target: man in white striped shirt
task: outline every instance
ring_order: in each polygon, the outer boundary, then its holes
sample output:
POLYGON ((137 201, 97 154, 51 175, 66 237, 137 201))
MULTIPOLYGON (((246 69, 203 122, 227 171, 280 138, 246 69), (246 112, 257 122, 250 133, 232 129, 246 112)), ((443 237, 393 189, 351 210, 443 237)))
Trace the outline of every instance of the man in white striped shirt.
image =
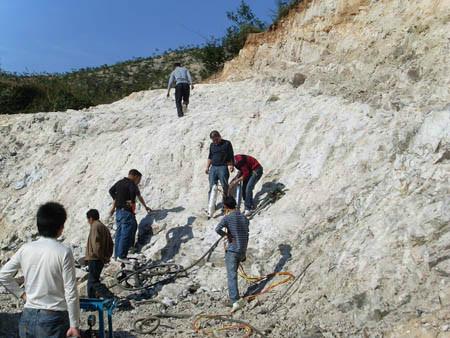
POLYGON ((17 252, 3 267, 0 271, 0 283, 10 292, 26 301, 19 325, 19 337, 24 338, 49 338, 80 337, 79 327, 80 311, 73 254, 71 249, 56 240, 62 234, 67 216, 65 209, 61 204, 49 202, 40 206, 37 213, 37 225, 40 239, 24 245, 17 252), (14 277, 19 269, 22 270, 25 280, 25 290, 20 288, 14 277))
POLYGON ((178 116, 178 117, 182 117, 187 110, 187 107, 189 103, 190 89, 194 89, 194 85, 192 83, 192 79, 188 69, 180 65, 182 64, 178 62, 174 64, 174 69, 171 74, 169 79, 167 97, 169 97, 171 87, 175 84, 175 98, 178 116))

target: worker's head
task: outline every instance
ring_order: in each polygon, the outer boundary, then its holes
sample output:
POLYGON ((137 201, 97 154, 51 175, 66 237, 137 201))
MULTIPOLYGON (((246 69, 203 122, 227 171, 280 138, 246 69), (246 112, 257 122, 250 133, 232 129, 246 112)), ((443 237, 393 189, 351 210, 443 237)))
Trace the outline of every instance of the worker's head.
POLYGON ((128 178, 134 182, 137 186, 140 182, 142 177, 142 174, 136 169, 131 169, 128 174, 128 178))
POLYGON ((88 223, 91 225, 96 221, 98 221, 100 218, 99 213, 97 209, 91 209, 86 213, 88 223))
POLYGON ((174 68, 181 67, 181 63, 179 62, 175 62, 174 64, 174 68))
POLYGON ((214 144, 216 144, 220 143, 222 139, 220 133, 216 130, 212 130, 210 134, 210 138, 214 144))
POLYGON ((224 207, 224 208, 228 210, 232 210, 236 209, 236 205, 237 205, 235 198, 231 196, 226 196, 223 201, 224 207))
POLYGON ((39 207, 36 218, 38 231, 40 236, 52 238, 58 238, 62 233, 64 228, 64 224, 67 218, 67 214, 65 209, 61 204, 54 202, 47 202, 39 207))

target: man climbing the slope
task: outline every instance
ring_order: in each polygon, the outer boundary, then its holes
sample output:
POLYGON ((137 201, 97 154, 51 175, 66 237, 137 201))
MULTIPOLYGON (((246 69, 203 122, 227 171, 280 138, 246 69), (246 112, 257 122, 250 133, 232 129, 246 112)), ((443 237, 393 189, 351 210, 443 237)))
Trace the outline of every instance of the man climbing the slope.
POLYGON ((59 203, 49 202, 39 207, 36 218, 37 227, 40 236, 38 240, 23 245, 18 251, 3 267, 0 272, 0 283, 10 292, 26 301, 19 323, 19 337, 24 338, 47 338, 80 337, 79 327, 80 317, 80 309, 76 278, 74 258, 71 250, 56 239, 62 235, 67 215, 64 207, 59 203), (23 272, 25 283, 25 290, 21 289, 14 278, 19 268, 23 272))
POLYGON ((249 220, 236 209, 236 202, 234 198, 230 196, 227 196, 224 201, 225 211, 226 215, 216 227, 216 232, 221 236, 227 236, 228 244, 226 248, 225 259, 226 266, 229 297, 232 305, 232 313, 244 307, 246 302, 240 297, 238 288, 237 273, 240 262, 245 261, 249 235, 249 220))
POLYGON ((209 189, 208 200, 209 200, 212 188, 220 181, 223 191, 223 197, 227 196, 228 190, 229 173, 234 171, 234 165, 233 161, 234 155, 233 148, 231 142, 222 138, 220 134, 217 130, 213 130, 210 134, 210 138, 213 142, 210 145, 208 158, 205 173, 209 175, 209 189))
POLYGON ((194 90, 194 86, 192 83, 192 79, 189 70, 186 68, 181 66, 181 63, 178 62, 174 64, 174 69, 170 75, 168 83, 168 88, 167 97, 171 96, 170 95, 170 91, 175 82, 175 98, 178 117, 183 117, 184 113, 186 113, 189 102, 190 89, 194 90))
POLYGON ((137 222, 135 217, 136 203, 136 198, 138 198, 140 202, 149 213, 151 210, 146 204, 141 195, 138 185, 141 181, 142 175, 138 170, 134 169, 129 171, 128 176, 118 181, 110 188, 109 192, 113 200, 113 205, 110 214, 113 215, 116 211, 116 219, 117 227, 115 241, 115 248, 114 253, 115 259, 123 263, 129 263, 127 257, 129 249, 135 245, 135 237, 137 229, 137 222))
POLYGON ((237 175, 230 184, 230 186, 238 185, 241 181, 243 183, 242 188, 242 192, 243 198, 245 202, 245 208, 244 215, 249 216, 254 208, 253 191, 256 184, 262 176, 263 172, 263 168, 257 160, 251 156, 239 154, 234 157, 234 164, 235 168, 239 171, 237 175))
POLYGON ((90 231, 86 248, 86 255, 85 259, 88 263, 89 275, 87 285, 88 298, 114 298, 114 295, 110 292, 106 286, 101 283, 100 278, 104 265, 108 263, 112 255, 114 245, 109 230, 99 219, 100 219, 98 210, 94 209, 90 209, 86 214, 88 223, 90 224, 90 231))

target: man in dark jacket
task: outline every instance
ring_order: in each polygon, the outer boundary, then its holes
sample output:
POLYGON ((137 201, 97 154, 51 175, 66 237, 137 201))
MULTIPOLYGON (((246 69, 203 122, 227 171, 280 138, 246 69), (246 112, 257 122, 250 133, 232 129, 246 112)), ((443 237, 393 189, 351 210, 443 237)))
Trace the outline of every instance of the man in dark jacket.
POLYGON ((231 185, 235 185, 241 182, 243 183, 242 188, 242 195, 244 199, 245 203, 245 208, 244 215, 246 216, 250 215, 255 206, 253 199, 253 191, 256 184, 262 176, 263 172, 263 168, 259 162, 251 156, 239 154, 234 157, 234 166, 239 172, 236 177, 232 180, 231 185))
POLYGON ((209 194, 212 188, 219 180, 223 190, 223 195, 226 196, 228 192, 228 187, 229 173, 234 171, 233 156, 234 158, 233 148, 231 142, 222 138, 218 131, 215 130, 210 133, 210 138, 213 142, 210 145, 208 158, 205 173, 209 175, 209 194))
POLYGON ((113 205, 111 211, 111 215, 116 211, 116 219, 117 227, 115 241, 115 250, 114 255, 117 260, 123 263, 129 263, 127 257, 129 249, 135 244, 135 237, 137 229, 137 222, 135 217, 136 203, 136 197, 148 212, 152 211, 146 204, 141 195, 138 185, 141 181, 142 175, 138 170, 134 169, 129 171, 128 176, 118 181, 110 188, 109 192, 113 200, 113 205))
POLYGON ((99 213, 97 209, 92 209, 87 212, 87 220, 90 225, 90 231, 87 243, 85 260, 88 262, 89 273, 87 286, 88 296, 90 298, 113 298, 114 296, 100 281, 101 273, 105 264, 109 262, 113 252, 113 247, 114 245, 108 228, 99 220, 99 213))

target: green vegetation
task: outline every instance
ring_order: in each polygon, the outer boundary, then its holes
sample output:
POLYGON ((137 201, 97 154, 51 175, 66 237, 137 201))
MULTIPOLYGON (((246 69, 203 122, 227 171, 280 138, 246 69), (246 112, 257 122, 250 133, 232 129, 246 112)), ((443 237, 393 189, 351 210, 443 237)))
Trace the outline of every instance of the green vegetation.
POLYGON ((204 75, 200 74, 203 68, 202 63, 198 56, 198 47, 186 47, 173 51, 169 51, 162 55, 148 58, 137 58, 133 60, 119 63, 110 66, 106 65, 94 68, 86 68, 73 72, 62 74, 27 74, 19 75, 4 72, 0 72, 0 113, 8 114, 59 111, 70 109, 79 109, 100 104, 110 103, 122 98, 136 91, 165 87, 174 62, 180 61, 189 67, 195 79, 202 79, 204 75))
MULTIPOLYGON (((11 114, 56 111, 63 111, 69 109, 80 109, 100 104, 111 103, 137 91, 161 88, 165 87, 174 62, 178 61, 189 68, 195 81, 200 81, 221 70, 225 62, 237 55, 244 45, 249 34, 263 32, 268 26, 255 16, 249 5, 243 0, 235 11, 227 12, 227 17, 231 23, 226 32, 225 36, 221 38, 212 38, 201 46, 190 46, 168 51, 161 55, 147 58, 136 58, 132 60, 111 65, 105 65, 93 68, 85 68, 73 72, 61 74, 17 74, 0 71, 0 114, 11 114)), ((277 0, 276 7, 273 17, 275 24, 295 6, 302 0, 277 0)))
POLYGON ((244 45, 249 34, 262 32, 266 29, 267 25, 256 17, 249 6, 245 1, 241 1, 241 3, 235 12, 227 12, 227 18, 232 22, 231 26, 227 28, 227 32, 223 40, 222 44, 226 56, 231 58, 238 54, 244 45))
POLYGON ((276 0, 276 9, 272 14, 273 23, 275 24, 279 22, 282 18, 286 17, 290 11, 299 5, 302 1, 303 0, 276 0))

